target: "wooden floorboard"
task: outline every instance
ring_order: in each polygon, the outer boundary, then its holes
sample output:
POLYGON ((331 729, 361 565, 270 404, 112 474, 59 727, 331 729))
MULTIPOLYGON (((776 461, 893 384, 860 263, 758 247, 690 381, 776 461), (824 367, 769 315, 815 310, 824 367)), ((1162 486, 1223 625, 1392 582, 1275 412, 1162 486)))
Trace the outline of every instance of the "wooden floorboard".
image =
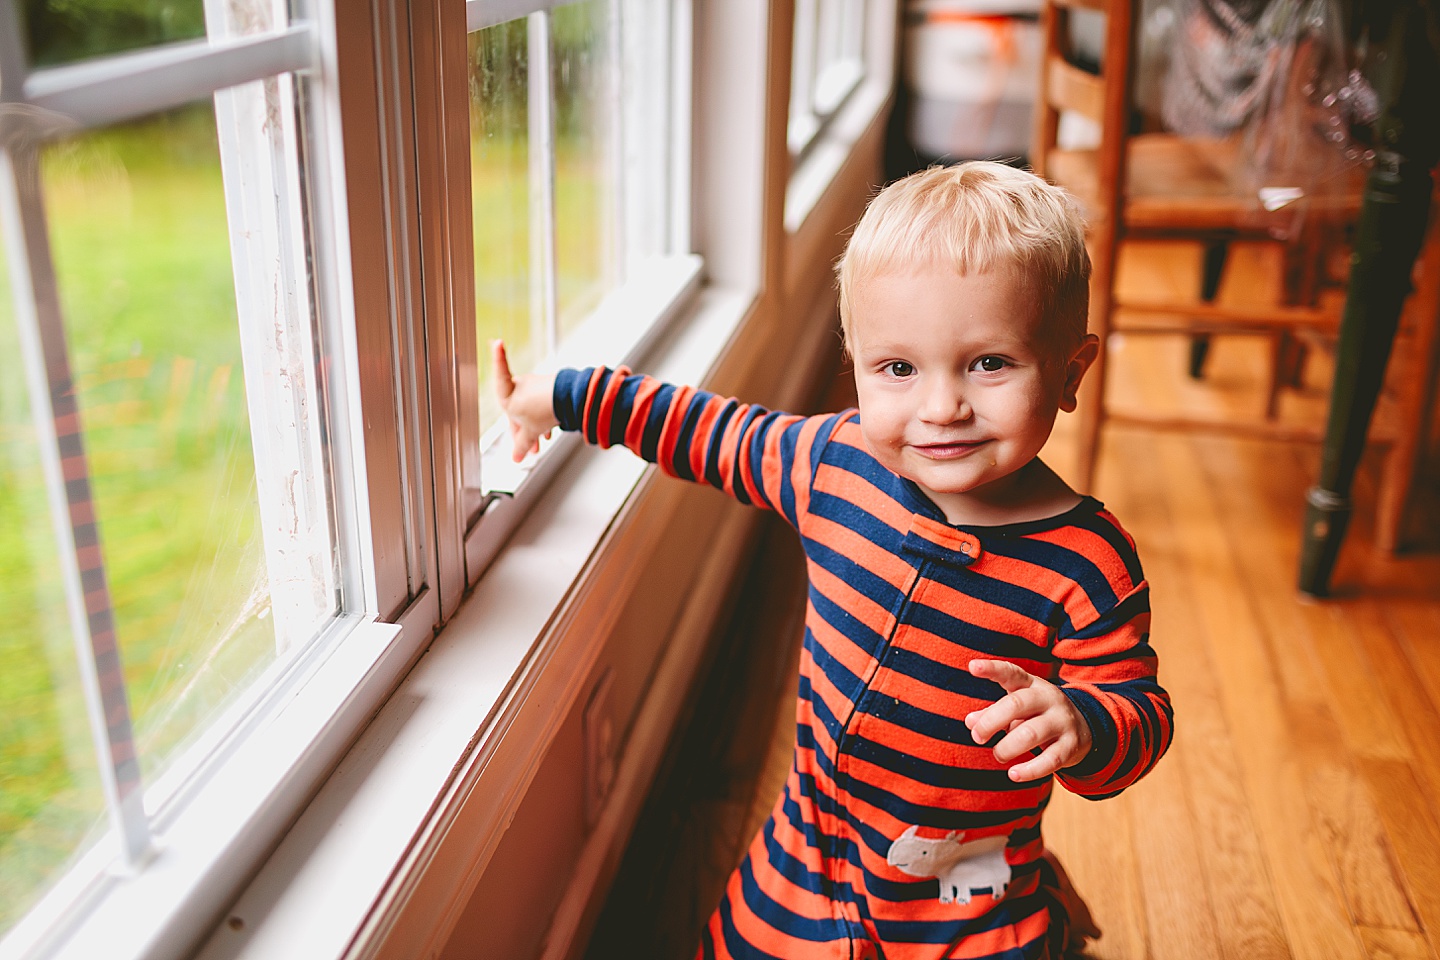
MULTIPOLYGON (((1152 589, 1154 642, 1176 711, 1175 743, 1152 775, 1115 799, 1093 803, 1056 789, 1044 831, 1105 933, 1087 952, 1098 960, 1421 960, 1440 960, 1440 552, 1388 558, 1370 550, 1376 459, 1368 457, 1356 485, 1357 513, 1334 579, 1335 599, 1303 601, 1295 590, 1305 492, 1319 464, 1314 446, 1115 428, 1105 432, 1097 492, 1136 539, 1152 589)), ((684 844, 648 838, 653 848, 669 850, 665 878, 692 872, 684 882, 655 881, 653 867, 635 857, 621 883, 653 878, 607 928, 613 937, 674 908, 685 920, 652 922, 695 930, 751 836, 768 815, 791 762, 794 676, 769 686, 774 701, 731 731, 744 749, 713 746, 722 775, 742 779, 725 786, 692 777, 691 792, 659 784, 651 818, 675 827, 684 844)), ((1128 336, 1114 349, 1110 390, 1117 403, 1210 416, 1258 415, 1267 360, 1262 340, 1218 339, 1204 381, 1188 380, 1183 340, 1128 336)), ((1200 258, 1192 247, 1159 245, 1127 255, 1122 282, 1166 296, 1195 287, 1200 258)), ((1231 302, 1273 293, 1275 261, 1263 248, 1240 248, 1220 295, 1231 302)), ((1307 369, 1308 388, 1285 398, 1282 417, 1297 423, 1323 418, 1328 359, 1317 355, 1307 369)), ((1063 417, 1044 457, 1064 474, 1074 462, 1073 422, 1063 417)), ((650 941, 665 948, 632 956, 688 958, 695 947, 677 935, 650 941)), ((721 719, 717 714, 696 717, 713 739, 721 719)))

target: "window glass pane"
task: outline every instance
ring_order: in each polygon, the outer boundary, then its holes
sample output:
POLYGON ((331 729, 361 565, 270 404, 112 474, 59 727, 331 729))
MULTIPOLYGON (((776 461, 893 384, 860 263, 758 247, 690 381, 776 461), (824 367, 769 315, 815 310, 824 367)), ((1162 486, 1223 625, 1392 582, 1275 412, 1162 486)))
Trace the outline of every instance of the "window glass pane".
POLYGON ((58 873, 106 827, 104 804, 59 569, 55 536, 31 413, 13 314, 9 269, 0 267, 0 606, 6 622, 0 633, 0 823, 0 936, 11 927, 58 873))
POLYGON ((842 57, 859 60, 864 52, 863 46, 864 42, 865 0, 845 0, 845 19, 842 36, 842 57))
POLYGON ((840 58, 840 0, 820 0, 818 39, 817 40, 817 74, 821 74, 840 58))
POLYGON ((817 21, 819 16, 818 5, 822 0, 796 0, 794 7, 794 30, 792 52, 791 96, 787 124, 787 146, 792 154, 799 153, 814 136, 818 126, 813 110, 813 96, 816 66, 817 21))
POLYGON ((102 546, 140 759, 147 781, 277 657, 245 393, 225 204, 212 105, 205 103, 56 143, 42 156, 45 200, 102 546))
MULTIPOLYGON (((32 67, 59 65, 173 42, 197 39, 207 35, 203 0, 20 0, 18 7, 22 18, 32 67)), ((275 14, 276 4, 271 0, 229 0, 224 4, 229 34, 254 33, 282 26, 275 14)))
POLYGON ((557 261, 558 307, 562 335, 583 320, 615 282, 616 233, 612 135, 615 106, 608 0, 588 0, 554 9, 552 23, 552 66, 555 103, 557 261))
POLYGON ((469 37, 469 88, 477 341, 480 351, 480 396, 482 429, 499 418, 489 380, 488 341, 504 338, 515 370, 529 370, 537 360, 535 350, 544 346, 532 333, 529 184, 528 180, 527 25, 523 18, 472 33, 469 37))

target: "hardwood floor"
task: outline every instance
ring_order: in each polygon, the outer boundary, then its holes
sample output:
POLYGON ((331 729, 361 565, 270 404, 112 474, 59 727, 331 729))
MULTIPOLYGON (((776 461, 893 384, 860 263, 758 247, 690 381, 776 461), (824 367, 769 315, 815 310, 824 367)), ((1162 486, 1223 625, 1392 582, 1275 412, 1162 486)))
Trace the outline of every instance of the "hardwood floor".
MULTIPOLYGON (((1106 960, 1311 958, 1315 960, 1440 958, 1440 552, 1387 559, 1368 546, 1374 491, 1362 472, 1357 516, 1334 580, 1334 600, 1302 601, 1295 590, 1304 492, 1316 473, 1318 450, 1309 446, 1112 428, 1106 433, 1097 492, 1137 540, 1154 596, 1154 641, 1177 715, 1173 749, 1149 777, 1116 799, 1091 804, 1057 788, 1044 829, 1105 933, 1088 954, 1106 960)), ((700 703, 689 737, 709 738, 697 772, 661 780, 646 815, 682 826, 669 842, 648 831, 644 843, 668 853, 663 873, 633 843, 588 956, 690 957, 698 929, 749 837, 767 815, 788 765, 793 678, 775 680, 780 665, 793 672, 794 613, 803 595, 792 553, 769 551, 765 565, 783 573, 756 575, 743 601, 790 633, 761 643, 742 610, 736 624, 756 649, 728 646, 735 661, 700 703)), ((1194 412, 1259 414, 1266 356, 1263 341, 1217 340, 1205 382, 1187 381, 1183 340, 1131 337, 1114 346, 1114 398, 1156 409, 1176 404, 1194 412)), ((1124 261, 1128 283, 1191 289, 1199 251, 1159 244, 1124 261)), ((1262 295, 1275 267, 1260 250, 1238 251, 1221 298, 1262 295)), ((1322 389, 1286 398, 1284 415, 1301 422, 1324 415, 1322 389)), ((1045 457, 1064 473, 1069 467, 1070 424, 1063 421, 1045 457)), ((1307 376, 1314 385, 1328 380, 1324 357, 1315 357, 1307 376)))
MULTIPOLYGON (((1175 744, 1150 777, 1117 799, 1093 805, 1058 790, 1046 822, 1047 842, 1059 852, 1106 934, 1089 952, 1096 958, 1434 958, 1440 943, 1436 865, 1440 860, 1440 752, 1440 684, 1433 682, 1440 653, 1440 554, 1391 559, 1373 555, 1368 542, 1373 496, 1362 475, 1359 512, 1335 578, 1335 600, 1303 601, 1295 590, 1304 492, 1316 474, 1319 450, 1311 446, 1118 429, 1108 430, 1097 493, 1135 535, 1152 586, 1155 641, 1177 716, 1175 744)), ((1230 416, 1257 409, 1266 359, 1263 341, 1218 340, 1205 382, 1183 378, 1184 341, 1133 337, 1116 346, 1112 388, 1116 398, 1155 409, 1170 406, 1230 416)), ((1189 286, 1193 251, 1157 246, 1127 262, 1134 284, 1189 286)), ((1234 300, 1262 287, 1274 265, 1250 249, 1227 277, 1234 300)), ((1323 417, 1323 389, 1286 397, 1284 416, 1298 422, 1323 417)), ((1307 380, 1323 386, 1330 373, 1319 356, 1307 380)), ((1056 461, 1065 460, 1063 434, 1056 437, 1056 461)))

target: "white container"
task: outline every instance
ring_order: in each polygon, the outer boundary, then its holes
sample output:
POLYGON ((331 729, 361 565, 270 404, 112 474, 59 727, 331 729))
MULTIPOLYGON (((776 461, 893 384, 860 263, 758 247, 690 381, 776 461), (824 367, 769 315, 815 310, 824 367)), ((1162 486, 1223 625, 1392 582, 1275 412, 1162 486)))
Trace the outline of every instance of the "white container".
POLYGON ((1034 0, 929 0, 908 6, 904 79, 912 98, 905 125, 910 142, 921 155, 950 159, 1013 159, 1027 155, 1039 74, 1040 39, 1038 25, 1032 17, 1040 5, 1034 0))

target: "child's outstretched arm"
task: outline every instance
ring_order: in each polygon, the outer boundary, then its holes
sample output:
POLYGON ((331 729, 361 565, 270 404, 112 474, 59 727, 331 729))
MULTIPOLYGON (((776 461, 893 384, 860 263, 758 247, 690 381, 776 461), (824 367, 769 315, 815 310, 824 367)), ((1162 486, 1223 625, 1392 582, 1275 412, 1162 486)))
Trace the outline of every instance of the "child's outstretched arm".
POLYGON ((581 433, 588 442, 604 447, 621 444, 674 477, 712 485, 744 503, 775 509, 795 526, 806 509, 815 466, 813 457, 838 421, 838 416, 810 417, 782 414, 686 386, 676 386, 620 369, 563 370, 554 376, 511 376, 502 343, 491 344, 497 395, 509 419, 514 458, 521 459, 556 427, 581 433))

